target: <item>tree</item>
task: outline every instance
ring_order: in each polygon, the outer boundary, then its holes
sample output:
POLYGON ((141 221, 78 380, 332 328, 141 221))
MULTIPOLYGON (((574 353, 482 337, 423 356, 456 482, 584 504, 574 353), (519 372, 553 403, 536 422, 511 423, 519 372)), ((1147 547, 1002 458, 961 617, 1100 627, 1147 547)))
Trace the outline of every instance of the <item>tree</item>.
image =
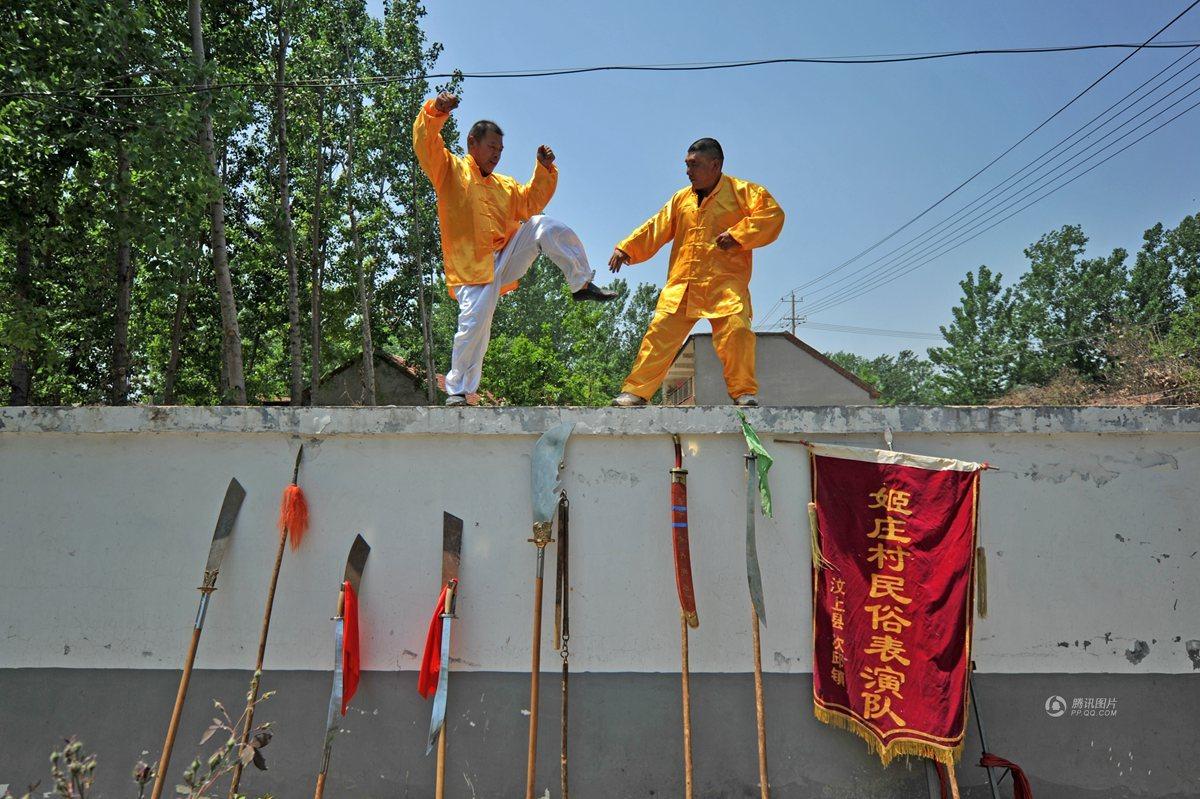
POLYGON ((963 291, 962 302, 952 309, 953 322, 939 328, 948 345, 929 349, 929 359, 939 368, 934 381, 943 393, 946 402, 958 404, 978 404, 1002 395, 1011 383, 1018 355, 1015 346, 1013 325, 1014 301, 1012 288, 1001 289, 1002 275, 991 271, 985 264, 974 273, 969 273, 959 284, 963 291))
POLYGON ((210 108, 212 95, 206 90, 208 83, 204 45, 202 13, 200 0, 189 0, 189 18, 192 40, 192 52, 197 74, 197 82, 202 91, 200 141, 213 181, 210 204, 211 222, 210 242, 219 295, 222 321, 222 380, 224 398, 243 406, 247 401, 241 337, 238 324, 237 305, 232 282, 225 228, 224 183, 218 169, 210 108))
POLYGON ((1127 251, 1117 248, 1108 257, 1084 258, 1084 251, 1088 240, 1079 226, 1068 225, 1044 235, 1024 251, 1031 267, 1019 280, 1014 294, 1017 335, 1023 345, 1017 370, 1019 382, 1042 385, 1064 369, 1070 369, 1089 379, 1099 379, 1109 362, 1105 355, 1104 338, 1124 316, 1128 279, 1125 268, 1127 251))
POLYGON ((884 354, 872 359, 844 351, 826 354, 829 358, 875 388, 880 393, 879 400, 882 405, 910 405, 935 404, 940 398, 934 379, 934 365, 911 350, 906 349, 894 356, 884 354))
POLYGON ((1137 255, 1130 276, 1127 295, 1129 318, 1136 324, 1154 324, 1174 314, 1180 306, 1180 294, 1175 283, 1172 267, 1163 239, 1165 231, 1161 222, 1144 232, 1142 246, 1137 255))

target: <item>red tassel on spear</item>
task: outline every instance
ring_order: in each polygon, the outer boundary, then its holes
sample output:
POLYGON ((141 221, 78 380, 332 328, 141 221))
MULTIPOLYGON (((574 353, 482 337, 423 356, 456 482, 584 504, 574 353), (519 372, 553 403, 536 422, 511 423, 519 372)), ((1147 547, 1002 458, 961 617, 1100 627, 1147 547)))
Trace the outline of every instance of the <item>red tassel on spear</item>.
POLYGON ((285 488, 282 496, 278 526, 281 534, 285 532, 289 535, 292 551, 296 550, 308 528, 309 520, 309 514, 305 494, 294 481, 285 488))
MULTIPOLYGON (((248 746, 252 727, 254 706, 258 699, 260 683, 275 593, 286 544, 290 538, 293 551, 298 547, 309 525, 309 513, 306 499, 298 484, 298 475, 303 453, 303 445, 301 445, 296 456, 291 483, 285 488, 282 496, 278 524, 280 536, 272 574, 270 579, 255 668, 248 691, 244 726, 241 733, 239 750, 248 746)), ((239 758, 234 769, 228 799, 233 799, 237 796, 245 761, 239 758)))

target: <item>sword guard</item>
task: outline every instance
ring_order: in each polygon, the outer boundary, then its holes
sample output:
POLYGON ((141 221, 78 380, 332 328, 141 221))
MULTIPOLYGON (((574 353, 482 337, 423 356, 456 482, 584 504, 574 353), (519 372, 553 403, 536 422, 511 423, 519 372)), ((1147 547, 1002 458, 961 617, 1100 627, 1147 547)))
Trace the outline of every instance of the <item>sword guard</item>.
POLYGON ((548 543, 553 543, 552 532, 552 522, 546 521, 544 522, 536 522, 533 526, 533 538, 528 539, 529 542, 533 543, 540 548, 544 548, 548 543))
POLYGON ((210 593, 216 590, 215 585, 219 572, 219 570, 212 570, 210 571, 206 571, 203 578, 202 585, 197 589, 203 592, 210 593))

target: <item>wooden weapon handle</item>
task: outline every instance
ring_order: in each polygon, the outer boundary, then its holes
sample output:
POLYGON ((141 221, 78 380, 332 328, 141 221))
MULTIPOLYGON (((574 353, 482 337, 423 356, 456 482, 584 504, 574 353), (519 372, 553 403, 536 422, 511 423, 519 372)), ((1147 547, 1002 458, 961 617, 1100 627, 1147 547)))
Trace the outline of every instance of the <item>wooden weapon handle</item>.
MULTIPOLYGON (((541 567, 535 579, 531 663, 530 718, 527 769, 526 799, 533 799, 534 785, 536 774, 536 758, 538 719, 538 705, 540 662, 540 641, 542 614, 543 580, 541 567)), ((539 568, 544 550, 539 546, 539 568)))
MULTIPOLYGON (((285 528, 281 533, 269 586, 259 643, 255 668, 247 698, 244 723, 239 743, 244 746, 248 743, 253 725, 254 707, 259 695, 260 680, 265 658, 265 653, 277 585, 289 532, 285 528)), ((244 766, 239 756, 234 767, 231 783, 227 799, 236 799, 244 766)), ((297 457, 297 470, 303 447, 297 457)))
MULTIPOLYGON (((444 721, 438 737, 435 783, 435 799, 444 799, 445 773, 447 738, 447 729, 444 721)), ((450 614, 454 611, 454 596, 458 580, 450 580, 447 584, 446 598, 443 607, 443 613, 450 614)), ((440 668, 449 669, 449 663, 443 663, 440 668)))
POLYGON ((326 772, 322 772, 318 774, 315 792, 314 799, 322 799, 326 777, 326 772))
POLYGON ((202 629, 198 626, 194 628, 179 685, 176 699, 163 747, 150 799, 159 799, 167 780, 167 774, 172 751, 182 712, 202 629))
POLYGON ((435 799, 443 799, 445 783, 446 733, 445 721, 439 733, 439 737, 437 749, 437 760, 435 790, 435 799))
POLYGON ((691 735, 690 681, 689 668, 689 626, 686 612, 681 614, 681 664, 684 755, 685 777, 685 799, 693 799, 693 769, 691 735))
POLYGON ((760 633, 760 622, 757 612, 752 606, 755 699, 756 709, 759 772, 761 799, 769 799, 769 788, 767 762, 765 720, 760 633))

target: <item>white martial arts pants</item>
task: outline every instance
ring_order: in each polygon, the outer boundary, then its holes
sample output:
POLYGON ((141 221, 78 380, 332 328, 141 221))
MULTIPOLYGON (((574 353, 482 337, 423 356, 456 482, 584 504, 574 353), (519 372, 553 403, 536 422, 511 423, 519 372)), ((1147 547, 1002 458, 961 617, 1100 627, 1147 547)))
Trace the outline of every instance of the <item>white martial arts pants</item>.
POLYGON ((595 272, 589 266, 583 245, 574 231, 561 222, 539 214, 522 225, 502 251, 495 254, 494 276, 491 283, 456 286, 455 293, 460 308, 456 333, 454 337, 450 370, 445 377, 445 391, 449 395, 474 393, 479 388, 483 359, 489 344, 492 319, 503 286, 517 280, 527 273, 540 251, 561 269, 571 292, 578 291, 594 279, 595 272))

